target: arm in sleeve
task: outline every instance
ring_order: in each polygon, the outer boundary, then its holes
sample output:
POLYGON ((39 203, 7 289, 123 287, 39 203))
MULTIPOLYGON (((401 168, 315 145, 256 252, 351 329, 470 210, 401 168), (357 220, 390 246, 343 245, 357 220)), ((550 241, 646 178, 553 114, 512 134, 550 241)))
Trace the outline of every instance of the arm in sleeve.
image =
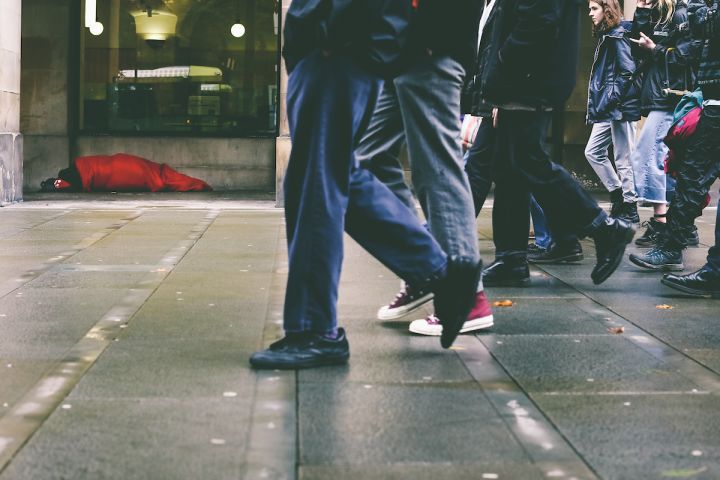
POLYGON ((513 14, 517 20, 515 27, 503 44, 498 53, 500 61, 503 66, 512 68, 522 64, 533 58, 538 58, 557 35, 563 3, 568 0, 520 0, 513 14))

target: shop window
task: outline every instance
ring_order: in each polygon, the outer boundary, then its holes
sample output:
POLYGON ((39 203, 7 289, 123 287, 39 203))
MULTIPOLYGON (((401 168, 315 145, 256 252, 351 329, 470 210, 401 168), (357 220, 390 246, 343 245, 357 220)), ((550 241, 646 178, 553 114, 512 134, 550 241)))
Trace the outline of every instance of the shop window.
POLYGON ((203 136, 275 136, 277 127, 278 35, 277 0, 84 0, 83 14, 94 8, 97 25, 87 28, 84 20, 81 37, 80 130, 85 133, 134 134, 185 134, 203 136))

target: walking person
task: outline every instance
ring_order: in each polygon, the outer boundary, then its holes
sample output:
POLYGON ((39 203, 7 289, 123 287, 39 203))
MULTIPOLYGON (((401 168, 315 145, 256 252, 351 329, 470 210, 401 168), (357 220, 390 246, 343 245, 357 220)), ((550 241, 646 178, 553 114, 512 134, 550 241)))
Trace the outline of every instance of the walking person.
POLYGON ((631 31, 638 61, 638 72, 642 73, 641 102, 641 113, 646 119, 638 137, 631 159, 638 201, 652 204, 654 215, 648 222, 646 231, 634 242, 640 246, 653 246, 658 231, 665 227, 667 206, 674 192, 674 181, 665 174, 664 162, 668 149, 663 140, 672 123, 674 109, 681 97, 671 92, 692 90, 695 81, 694 64, 697 58, 699 43, 693 40, 687 27, 688 18, 686 4, 681 0, 638 0, 631 31))
POLYGON ((283 54, 288 68, 288 117, 293 146, 285 179, 285 189, 289 268, 284 310, 285 337, 251 356, 250 363, 256 369, 295 369, 348 362, 349 347, 344 330, 337 326, 336 306, 343 251, 343 230, 400 277, 434 294, 435 310, 443 325, 441 344, 446 348, 452 344, 473 305, 481 268, 475 257, 448 256, 408 208, 383 184, 368 171, 357 167, 353 151, 364 131, 380 90, 381 76, 391 76, 405 40, 411 13, 411 3, 405 0, 295 0, 288 10, 285 29, 286 42, 283 54))
MULTIPOLYGON (((608 216, 563 167, 552 162, 546 150, 545 141, 554 108, 566 101, 575 86, 579 37, 579 15, 581 2, 573 0, 496 0, 481 36, 476 80, 474 84, 475 114, 493 119, 480 125, 477 139, 488 138, 487 144, 476 146, 481 151, 494 143, 492 159, 495 190, 493 222, 497 261, 483 273, 484 283, 490 286, 489 278, 521 282, 527 275, 527 239, 531 191, 543 209, 554 237, 561 238, 591 236, 595 241, 598 261, 590 275, 595 284, 603 283, 615 270, 635 229, 625 222, 608 216)), ((487 162, 488 156, 478 156, 479 161, 487 162)))
POLYGON ((593 25, 593 32, 598 39, 591 71, 588 89, 587 123, 592 124, 592 131, 585 150, 586 158, 609 193, 612 205, 610 215, 634 223, 640 222, 637 210, 637 198, 632 166, 630 159, 634 144, 637 122, 640 118, 639 86, 634 77, 636 68, 631 49, 631 43, 626 37, 627 31, 622 23, 622 10, 617 0, 589 0, 589 15, 593 25), (608 150, 612 143, 616 170, 608 155, 608 150))
MULTIPOLYGON (((413 194, 405 182, 403 169, 398 159, 403 142, 407 144, 413 186, 431 233, 448 255, 465 259, 470 262, 479 262, 478 240, 471 192, 464 166, 460 134, 461 92, 467 70, 474 62, 477 45, 478 27, 482 4, 476 0, 418 0, 416 12, 400 70, 392 81, 386 81, 367 130, 356 151, 357 159, 378 177, 411 209, 415 209, 413 194)), ((415 311, 432 298, 431 292, 407 283, 393 301, 378 311, 378 318, 384 320, 399 318, 415 311)), ((462 333, 488 328, 493 325, 493 317, 482 283, 478 283, 474 307, 462 328, 462 333)), ((439 335, 443 329, 436 314, 411 322, 409 329, 416 334, 439 335)))
MULTIPOLYGON (((705 204, 707 194, 713 183, 720 175, 720 20, 718 0, 691 0, 688 6, 690 27, 693 36, 703 42, 697 80, 703 96, 703 108, 695 131, 688 141, 681 166, 678 170, 676 191, 668 212, 668 227, 659 234, 656 247, 643 256, 630 259, 641 266, 645 263, 656 269, 679 270, 683 269, 682 252, 688 243, 688 233, 692 229, 694 220, 700 215, 705 204)), ((684 275, 666 274, 661 281, 665 285, 693 295, 720 297, 720 208, 715 226, 715 243, 708 253, 706 264, 697 271, 684 275)))

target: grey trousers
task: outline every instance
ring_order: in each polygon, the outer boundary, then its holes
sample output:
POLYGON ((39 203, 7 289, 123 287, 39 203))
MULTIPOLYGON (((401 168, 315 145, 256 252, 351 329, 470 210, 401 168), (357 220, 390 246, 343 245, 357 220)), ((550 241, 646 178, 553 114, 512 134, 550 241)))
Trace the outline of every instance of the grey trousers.
POLYGON ((585 150, 585 156, 607 190, 612 191, 622 187, 624 203, 635 203, 637 199, 631 157, 634 146, 636 127, 636 122, 622 121, 607 121, 593 124, 592 131, 585 150), (617 172, 613 167, 608 155, 608 149, 612 142, 614 153, 614 160, 617 172))
POLYGON ((414 190, 422 208, 431 232, 446 253, 450 256, 479 261, 478 243, 474 210, 468 178, 464 170, 460 140, 460 95, 465 73, 461 64, 448 56, 427 56, 416 61, 414 65, 396 78, 392 84, 386 83, 364 137, 355 151, 356 159, 369 169, 409 206, 414 206, 412 192, 404 181, 402 167, 397 157, 403 142, 407 142, 414 190))

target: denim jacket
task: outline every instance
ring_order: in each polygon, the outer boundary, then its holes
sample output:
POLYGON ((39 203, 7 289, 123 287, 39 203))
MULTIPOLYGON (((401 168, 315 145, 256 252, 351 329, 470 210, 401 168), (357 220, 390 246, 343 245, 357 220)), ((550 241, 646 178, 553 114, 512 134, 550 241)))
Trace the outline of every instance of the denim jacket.
POLYGON ((591 71, 588 92, 587 123, 594 123, 608 121, 638 121, 640 117, 639 82, 635 77, 636 65, 631 52, 631 43, 625 36, 626 30, 623 25, 619 25, 614 28, 602 34, 598 41, 591 71))

